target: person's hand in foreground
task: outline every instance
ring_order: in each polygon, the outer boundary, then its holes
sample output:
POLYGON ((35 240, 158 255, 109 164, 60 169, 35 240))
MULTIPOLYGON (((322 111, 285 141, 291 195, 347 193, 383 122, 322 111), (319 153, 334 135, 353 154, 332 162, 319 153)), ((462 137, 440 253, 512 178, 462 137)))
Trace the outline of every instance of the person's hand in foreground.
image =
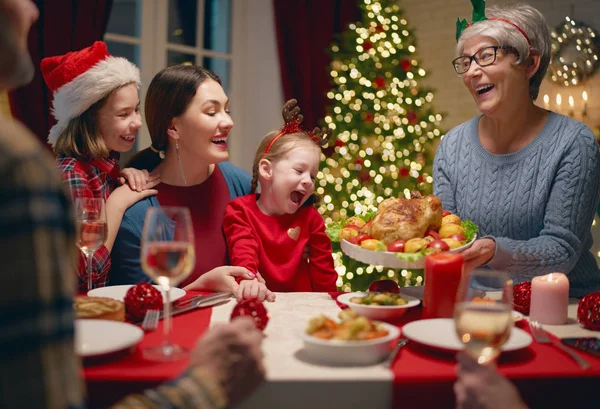
POLYGON ((527 409, 516 387, 507 379, 498 373, 493 366, 488 366, 480 365, 472 358, 463 352, 460 352, 457 356, 458 363, 457 368, 457 380, 454 386, 454 390, 456 398, 456 409, 463 409, 474 408, 483 409, 527 409))
POLYGON ((247 317, 238 317, 230 323, 213 327, 201 338, 192 354, 191 365, 200 367, 213 376, 215 381, 222 387, 228 401, 229 405, 234 405, 250 395, 265 379, 265 369, 263 365, 263 355, 261 346, 264 335, 256 328, 252 319, 247 317))

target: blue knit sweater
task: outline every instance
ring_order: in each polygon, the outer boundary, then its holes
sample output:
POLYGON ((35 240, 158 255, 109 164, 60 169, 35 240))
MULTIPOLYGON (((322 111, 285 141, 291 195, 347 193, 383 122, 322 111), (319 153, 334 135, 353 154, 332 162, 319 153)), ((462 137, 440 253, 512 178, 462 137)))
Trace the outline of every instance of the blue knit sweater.
POLYGON ((584 124, 551 112, 542 130, 531 143, 517 152, 504 155, 491 154, 481 144, 478 137, 479 116, 453 129, 441 141, 434 160, 434 193, 441 198, 444 208, 479 225, 479 236, 490 236, 496 241, 496 253, 487 265, 492 268, 508 270, 516 282, 531 280, 534 276, 561 271, 569 276, 571 296, 580 297, 592 291, 600 291, 600 270, 590 250, 592 244, 591 227, 600 192, 600 153, 592 132, 584 124))

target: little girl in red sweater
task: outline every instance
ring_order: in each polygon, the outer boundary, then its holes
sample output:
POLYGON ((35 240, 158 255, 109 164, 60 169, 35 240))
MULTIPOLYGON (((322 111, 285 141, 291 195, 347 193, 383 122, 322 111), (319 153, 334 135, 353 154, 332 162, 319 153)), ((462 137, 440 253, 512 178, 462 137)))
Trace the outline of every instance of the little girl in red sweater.
MULTIPOLYGON (((330 135, 328 131, 316 129, 311 133, 304 131, 299 126, 301 115, 286 125, 282 130, 269 133, 260 143, 254 159, 251 191, 255 192, 260 181, 260 192, 236 198, 228 204, 223 222, 232 265, 242 266, 254 273, 260 273, 268 289, 275 292, 336 292, 337 274, 334 267, 330 240, 326 234, 323 218, 313 206, 314 200, 315 179, 319 168, 321 146, 325 144, 330 135), (309 250, 309 258, 305 257, 305 249, 309 250)), ((251 279, 240 282, 242 288, 248 280, 249 290, 251 279)))

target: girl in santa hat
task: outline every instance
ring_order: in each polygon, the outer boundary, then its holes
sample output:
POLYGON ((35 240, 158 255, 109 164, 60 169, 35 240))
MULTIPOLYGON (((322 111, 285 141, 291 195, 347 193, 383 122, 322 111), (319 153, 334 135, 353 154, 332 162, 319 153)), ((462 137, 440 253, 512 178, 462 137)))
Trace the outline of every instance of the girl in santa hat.
MULTIPOLYGON (((157 193, 153 188, 161 181, 158 175, 130 168, 120 170, 118 162, 120 153, 129 151, 133 146, 137 132, 141 126, 138 91, 140 80, 138 68, 126 59, 110 56, 104 42, 96 42, 91 46, 79 51, 43 59, 40 65, 45 82, 53 93, 53 114, 57 121, 50 131, 48 141, 52 146, 57 158, 59 171, 70 191, 73 198, 82 197, 102 198, 106 200, 106 207, 108 230, 105 244, 95 252, 92 262, 92 287, 106 286, 111 265, 110 254, 125 210, 140 199, 157 193)), ((87 290, 88 277, 85 258, 81 256, 78 271, 80 291, 87 290)))

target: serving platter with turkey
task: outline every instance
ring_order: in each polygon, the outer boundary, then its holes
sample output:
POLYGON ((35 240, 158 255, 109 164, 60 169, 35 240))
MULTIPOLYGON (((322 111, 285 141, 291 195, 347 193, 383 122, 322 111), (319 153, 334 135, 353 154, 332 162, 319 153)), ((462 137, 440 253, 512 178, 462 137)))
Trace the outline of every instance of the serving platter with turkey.
POLYGON ((424 269, 425 256, 432 253, 444 251, 459 252, 471 246, 477 236, 477 226, 469 220, 462 220, 456 215, 444 210, 440 199, 434 195, 423 196, 418 192, 411 192, 411 198, 388 198, 381 202, 374 218, 368 222, 357 216, 349 218, 339 233, 339 240, 342 251, 352 258, 364 263, 392 268, 407 269, 424 269))

